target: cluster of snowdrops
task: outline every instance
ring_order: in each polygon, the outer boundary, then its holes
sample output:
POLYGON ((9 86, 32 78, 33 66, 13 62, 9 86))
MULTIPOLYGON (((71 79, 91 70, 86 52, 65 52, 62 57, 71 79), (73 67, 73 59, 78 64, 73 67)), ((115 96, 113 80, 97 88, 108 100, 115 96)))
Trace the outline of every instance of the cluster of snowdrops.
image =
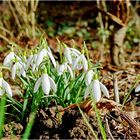
MULTIPOLYGON (((106 86, 99 81, 97 67, 91 64, 90 60, 87 60, 87 48, 83 47, 82 53, 77 49, 73 47, 69 47, 63 43, 59 44, 59 48, 60 62, 56 61, 54 56, 48 44, 45 39, 42 39, 37 47, 29 52, 23 52, 25 53, 20 52, 16 53, 12 50, 4 59, 3 65, 7 67, 11 70, 11 76, 14 81, 17 77, 20 79, 23 89, 27 90, 30 89, 30 94, 34 94, 38 92, 43 92, 46 97, 56 97, 60 102, 62 104, 67 101, 69 102, 68 104, 85 99, 91 94, 96 102, 100 101, 101 95, 101 90, 107 98, 109 98, 109 94, 106 86)), ((1 72, 0 77, 0 94, 1 96, 6 93, 10 96, 12 96, 12 91, 9 84, 4 80, 1 72)))
MULTIPOLYGON (((83 46, 83 50, 81 52, 77 49, 73 47, 69 47, 65 44, 59 42, 59 48, 60 61, 56 61, 50 48, 48 44, 45 39, 41 39, 40 43, 35 49, 28 52, 20 52, 16 53, 12 50, 5 58, 3 64, 4 66, 9 68, 11 72, 11 76, 14 81, 17 76, 20 80, 23 88, 28 95, 30 93, 26 91, 30 91, 31 96, 32 95, 38 92, 43 92, 46 97, 50 97, 57 98, 63 106, 67 100, 68 104, 77 102, 87 98, 90 94, 97 103, 101 98, 101 90, 105 96, 109 99, 109 93, 105 85, 100 82, 98 77, 98 69, 97 71, 98 66, 92 64, 89 58, 87 48, 83 46)), ((2 72, 0 72, 0 96, 6 93, 12 97, 12 91, 9 84, 3 79, 2 72)), ((138 91, 140 87, 139 84, 134 91, 138 91)))

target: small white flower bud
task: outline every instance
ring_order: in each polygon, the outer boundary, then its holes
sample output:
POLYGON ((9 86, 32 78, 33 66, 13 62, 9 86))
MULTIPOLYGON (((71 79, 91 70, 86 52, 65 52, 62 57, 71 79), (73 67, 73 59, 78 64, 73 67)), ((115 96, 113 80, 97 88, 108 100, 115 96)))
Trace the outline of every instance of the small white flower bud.
POLYGON ((99 80, 97 79, 98 80, 93 80, 91 84, 92 86, 92 94, 95 101, 95 102, 99 102, 101 98, 101 93, 99 80))

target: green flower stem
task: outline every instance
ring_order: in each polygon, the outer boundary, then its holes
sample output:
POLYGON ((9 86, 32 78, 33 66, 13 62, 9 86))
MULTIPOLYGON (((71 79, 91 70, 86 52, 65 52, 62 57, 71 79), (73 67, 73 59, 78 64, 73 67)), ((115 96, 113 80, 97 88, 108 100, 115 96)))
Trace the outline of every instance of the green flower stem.
POLYGON ((30 135, 30 133, 32 129, 32 127, 34 123, 37 111, 41 101, 41 99, 43 96, 44 95, 41 88, 40 88, 39 92, 35 94, 34 99, 33 97, 33 102, 31 108, 31 114, 30 112, 29 120, 24 133, 22 139, 25 140, 23 139, 28 139, 30 135))
POLYGON ((25 131, 23 135, 23 138, 21 139, 25 140, 23 139, 28 139, 28 138, 30 135, 31 130, 35 120, 37 110, 35 111, 30 113, 29 120, 29 121, 26 127, 25 131))
POLYGON ((0 106, 0 140, 3 136, 3 130, 5 118, 5 112, 6 108, 5 110, 6 100, 6 95, 4 95, 1 97, 0 106))
POLYGON ((94 109, 96 113, 96 115, 100 129, 103 140, 107 140, 106 136, 106 132, 101 120, 101 117, 99 113, 98 109, 94 100, 93 96, 91 94, 92 102, 93 100, 92 105, 92 106, 94 109))

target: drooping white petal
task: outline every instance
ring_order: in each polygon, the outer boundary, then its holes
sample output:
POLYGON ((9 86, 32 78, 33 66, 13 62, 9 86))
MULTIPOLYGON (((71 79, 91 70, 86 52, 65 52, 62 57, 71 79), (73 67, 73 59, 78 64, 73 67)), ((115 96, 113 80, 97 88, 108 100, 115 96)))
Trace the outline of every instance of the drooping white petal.
POLYGON ((15 56, 14 52, 10 52, 5 58, 3 64, 5 66, 11 67, 12 63, 13 64, 12 60, 16 57, 15 56))
POLYGON ((63 74, 63 73, 66 69, 66 65, 65 64, 61 64, 58 68, 57 72, 58 70, 58 74, 59 76, 63 74))
POLYGON ((85 80, 86 85, 88 86, 91 82, 92 78, 93 78, 94 74, 93 70, 89 70, 86 75, 85 80))
POLYGON ((12 73, 11 71, 12 75, 12 79, 14 80, 16 75, 16 73, 18 66, 18 62, 17 62, 13 65, 12 69, 12 73))
POLYGON ((51 77, 50 77, 49 76, 50 86, 53 90, 55 93, 57 90, 57 89, 56 85, 54 81, 51 77))
POLYGON ((26 73, 23 67, 20 69, 20 71, 22 76, 25 77, 26 77, 26 73))
POLYGON ((48 52, 52 54, 52 52, 49 46, 47 49, 48 52))
POLYGON ((2 85, 8 95, 12 97, 12 91, 10 86, 3 78, 2 85))
POLYGON ((42 80, 42 89, 46 95, 48 95, 50 91, 50 82, 49 78, 47 74, 42 74, 41 78, 42 80))
POLYGON ((36 82, 34 87, 34 91, 32 92, 36 93, 38 90, 41 84, 41 76, 36 82))
MULTIPOLYGON (((80 54, 75 51, 71 51, 72 64, 73 65, 78 57, 80 57, 80 54)), ((77 66, 77 69, 81 69, 82 67, 81 63, 80 65, 79 63, 77 66)))
POLYGON ((99 102, 101 98, 101 93, 99 80, 97 79, 98 80, 94 80, 91 82, 92 90, 92 94, 95 101, 95 102, 99 102))
POLYGON ((41 63, 42 63, 44 56, 46 56, 47 51, 46 53, 47 50, 46 49, 42 49, 38 55, 37 57, 36 64, 37 68, 40 64, 41 63))
POLYGON ((0 78, 0 96, 2 96, 3 95, 5 91, 2 84, 3 78, 0 78))
POLYGON ((88 69, 88 64, 87 60, 83 54, 82 53, 81 58, 83 63, 84 71, 87 71, 88 69))
POLYGON ((100 82, 100 86, 101 90, 106 97, 109 98, 109 93, 105 85, 100 82))
POLYGON ((77 69, 78 67, 79 70, 80 66, 79 69, 78 66, 80 62, 81 58, 81 56, 77 57, 77 58, 74 62, 72 67, 73 69, 77 69))
POLYGON ((72 52, 73 53, 79 55, 81 55, 80 51, 78 51, 78 50, 74 48, 70 48, 70 49, 72 52))
POLYGON ((68 65, 67 64, 67 68, 70 73, 72 79, 74 77, 73 74, 73 72, 70 66, 68 65))
POLYGON ((135 88, 135 92, 140 92, 140 84, 135 88))
POLYGON ((55 68, 56 66, 56 62, 52 54, 53 53, 47 52, 49 56, 49 57, 51 60, 54 66, 55 68))

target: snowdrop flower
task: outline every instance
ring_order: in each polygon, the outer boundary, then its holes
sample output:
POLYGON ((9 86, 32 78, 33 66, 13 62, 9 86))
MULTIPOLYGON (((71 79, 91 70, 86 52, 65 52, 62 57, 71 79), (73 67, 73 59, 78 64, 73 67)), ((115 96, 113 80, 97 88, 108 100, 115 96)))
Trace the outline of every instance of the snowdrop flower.
POLYGON ((89 85, 87 87, 85 93, 84 98, 88 98, 86 97, 91 93, 95 101, 95 102, 99 102, 101 98, 101 91, 102 91, 104 95, 108 98, 109 98, 109 93, 105 85, 104 85, 100 82, 99 81, 97 78, 97 76, 95 73, 93 81, 91 81, 89 85))
POLYGON ((16 61, 12 68, 12 78, 14 81, 16 74, 19 76, 23 75, 21 76, 26 77, 26 73, 24 68, 24 64, 23 63, 18 61, 17 59, 16 61))
POLYGON ((140 92, 140 84, 135 88, 135 92, 140 92))
POLYGON ((48 50, 44 48, 44 49, 41 50, 37 57, 36 66, 38 67, 43 61, 44 57, 49 57, 52 62, 55 68, 56 66, 56 62, 52 54, 50 49, 48 49, 48 50))
POLYGON ((3 79, 2 74, 0 71, 0 96, 1 96, 6 93, 10 96, 12 97, 12 91, 10 85, 3 79))
POLYGON ((65 71, 68 71, 70 74, 72 79, 73 77, 73 73, 71 67, 66 63, 61 64, 58 68, 58 75, 62 75, 65 71))
POLYGON ((13 63, 13 61, 15 58, 15 53, 13 51, 9 53, 5 58, 3 64, 4 66, 11 67, 13 63))
POLYGON ((72 65, 77 57, 81 54, 79 51, 74 48, 70 48, 66 47, 64 51, 64 54, 69 64, 72 65))
POLYGON ((20 62, 21 60, 12 50, 5 58, 3 64, 3 65, 8 67, 11 68, 13 64, 15 59, 18 59, 20 62))
POLYGON ((93 70, 89 70, 86 75, 85 80, 86 86, 90 85, 90 84, 95 73, 94 74, 93 70))
POLYGON ((47 95, 48 95, 51 89, 55 92, 56 92, 57 88, 56 89, 56 85, 54 81, 51 77, 49 77, 47 73, 46 73, 42 74, 42 75, 36 82, 34 88, 34 93, 36 93, 41 85, 43 92, 47 95))
POLYGON ((73 69, 76 69, 81 70, 83 67, 85 72, 86 71, 88 70, 88 63, 84 55, 82 53, 81 55, 77 57, 77 58, 73 64, 73 69))

